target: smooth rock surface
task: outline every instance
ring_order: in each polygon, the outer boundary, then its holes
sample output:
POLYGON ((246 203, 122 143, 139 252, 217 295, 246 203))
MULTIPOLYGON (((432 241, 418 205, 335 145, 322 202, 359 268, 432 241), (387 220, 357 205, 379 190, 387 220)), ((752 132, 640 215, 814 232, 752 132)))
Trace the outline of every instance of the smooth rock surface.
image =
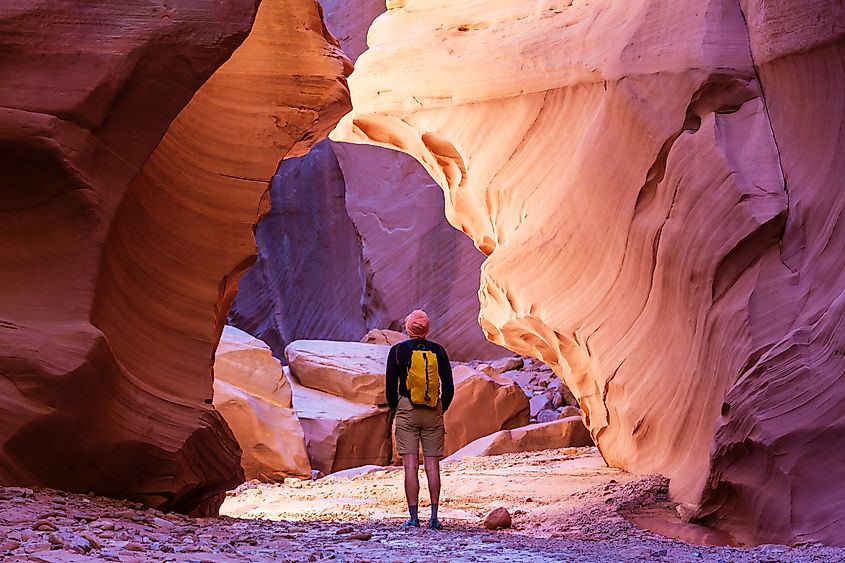
POLYGON ((281 158, 303 154, 348 107, 345 78, 351 67, 323 26, 315 0, 281 0, 255 1, 128 3, 57 0, 49 2, 4 3, 0 10, 0 196, 0 241, 6 250, 0 258, 0 483, 38 485, 128 498, 167 510, 214 514, 225 491, 243 480, 239 449, 232 432, 212 406, 212 361, 238 278, 255 254, 252 227, 267 205, 261 199, 281 158))
MULTIPOLYGON (((242 480, 237 445, 222 419, 205 400, 211 396, 211 345, 202 361, 181 374, 137 370, 113 340, 114 332, 91 318, 92 307, 101 294, 96 274, 109 266, 103 263, 104 245, 129 186, 174 119, 200 87, 246 38, 255 17, 256 2, 233 0, 210 6, 183 0, 156 5, 60 0, 49 2, 3 3, 0 9, 0 242, 5 250, 0 255, 0 483, 48 486, 82 492, 94 491, 184 511, 214 512, 224 490, 242 480), (176 394, 171 392, 174 379, 185 382, 176 394)), ((169 348, 170 337, 146 340, 132 313, 119 319, 133 330, 136 347, 151 355, 169 348)), ((175 329, 164 316, 154 318, 161 331, 175 329)), ((178 345, 165 353, 182 358, 178 345)))
POLYGON ((492 376, 463 365, 458 365, 453 368, 453 378, 455 386, 455 394, 449 409, 444 413, 445 439, 445 455, 449 455, 478 438, 506 429, 521 427, 529 422, 529 414, 528 399, 517 384, 510 380, 501 376, 492 376))
POLYGON ((285 356, 291 373, 301 385, 338 396, 359 403, 371 405, 386 405, 385 390, 385 368, 390 347, 385 345, 348 342, 301 340, 292 343, 285 348, 285 356))
POLYGON ((391 346, 402 342, 408 338, 408 335, 404 333, 387 329, 371 329, 361 340, 361 342, 371 344, 379 344, 391 346))
POLYGON ((845 155, 845 7, 832 0, 737 2, 726 1, 594 3, 487 3, 481 12, 477 1, 406 0, 375 21, 351 82, 354 111, 343 119, 332 138, 402 149, 422 163, 445 192, 448 221, 469 235, 488 258, 482 267, 480 320, 489 340, 547 362, 573 391, 602 454, 611 465, 642 473, 661 472, 670 477, 673 498, 700 506, 699 520, 723 528, 745 542, 845 542, 845 496, 845 465, 840 458, 845 412, 836 408, 844 394, 838 325, 845 282, 840 265, 845 155))
POLYGON ((274 357, 266 344, 231 326, 225 326, 215 357, 214 405, 229 425, 242 450, 241 464, 247 480, 256 479, 267 482, 280 482, 289 476, 310 477, 311 468, 306 451, 304 432, 292 405, 292 391, 279 360, 274 357))
POLYGON ((448 456, 444 461, 459 460, 468 456, 485 456, 559 448, 579 447, 593 445, 592 439, 589 432, 583 423, 581 417, 568 417, 550 422, 530 425, 508 430, 504 430, 478 439, 448 456))
MULTIPOLYGON (((444 345, 453 360, 500 356, 503 350, 487 341, 478 324, 478 273, 483 257, 467 238, 445 222, 443 192, 414 158, 389 149, 325 142, 318 144, 308 156, 283 163, 271 184, 272 209, 257 227, 259 259, 243 279, 229 322, 267 341, 279 358, 286 345, 298 339, 357 340, 365 331, 375 328, 403 329, 403 318, 412 310, 422 308, 432 317, 431 338, 444 345)), ((345 53, 354 61, 363 49, 369 24, 386 9, 384 2, 369 0, 362 2, 325 0, 323 4, 327 27, 340 40, 345 53)))
POLYGON ((385 465, 389 462, 390 448, 389 409, 353 401, 301 385, 290 375, 293 392, 293 405, 305 434, 306 446, 311 467, 327 475, 334 472, 366 465, 385 465))
POLYGON ((498 507, 490 512, 484 519, 483 524, 485 528, 492 530, 511 527, 512 519, 510 514, 506 508, 502 507, 498 507))

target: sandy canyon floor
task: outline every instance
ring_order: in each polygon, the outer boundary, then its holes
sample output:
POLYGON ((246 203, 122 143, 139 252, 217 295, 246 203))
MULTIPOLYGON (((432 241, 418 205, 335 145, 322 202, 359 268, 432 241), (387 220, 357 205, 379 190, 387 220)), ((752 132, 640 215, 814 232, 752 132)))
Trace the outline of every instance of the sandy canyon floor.
MULTIPOLYGON (((717 543, 725 539, 704 529, 676 522, 673 505, 666 499, 666 481, 657 477, 642 478, 607 468, 594 448, 567 449, 466 459, 443 464, 442 531, 397 529, 406 516, 400 468, 308 481, 288 480, 279 486, 248 482, 229 494, 219 518, 193 518, 146 509, 137 504, 47 490, 0 488, 0 559, 7 561, 340 561, 496 561, 524 562, 557 561, 714 561, 730 562, 797 561, 845 561, 845 549, 811 545, 794 548, 770 545, 750 549, 704 546, 672 539, 645 530, 630 521, 689 540, 717 543), (482 528, 482 519, 491 509, 504 506, 513 514, 513 528, 493 532, 482 528)), ((428 516, 426 500, 421 505, 421 516, 428 516)), ((420 498, 427 498, 424 479, 420 498)))

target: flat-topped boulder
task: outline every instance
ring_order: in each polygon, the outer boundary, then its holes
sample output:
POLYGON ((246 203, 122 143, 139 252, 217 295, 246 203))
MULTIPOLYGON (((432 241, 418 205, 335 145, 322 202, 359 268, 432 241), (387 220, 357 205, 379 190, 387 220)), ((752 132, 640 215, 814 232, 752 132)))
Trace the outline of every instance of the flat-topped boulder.
POLYGON ((514 429, 500 431, 476 440, 449 456, 445 461, 457 460, 470 456, 485 456, 560 448, 590 446, 593 442, 588 431, 580 417, 569 417, 550 422, 525 426, 514 429))
POLYGON ((299 384, 305 387, 321 391, 359 403, 374 405, 387 404, 384 392, 385 382, 385 368, 390 346, 350 342, 309 340, 300 340, 292 343, 286 347, 285 354, 291 373, 299 384))
POLYGON ((389 409, 371 404, 361 403, 301 385, 291 376, 291 384, 293 392, 293 406, 303 428, 306 446, 311 468, 326 474, 364 465, 387 465, 390 453, 389 409))

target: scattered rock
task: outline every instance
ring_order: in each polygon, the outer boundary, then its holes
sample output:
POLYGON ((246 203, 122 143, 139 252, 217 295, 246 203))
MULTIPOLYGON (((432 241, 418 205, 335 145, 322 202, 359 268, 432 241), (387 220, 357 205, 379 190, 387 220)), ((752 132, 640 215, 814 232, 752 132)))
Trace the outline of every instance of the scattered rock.
POLYGON ((32 525, 32 529, 38 531, 55 531, 59 528, 54 524, 46 520, 38 520, 32 525))
POLYGON ((141 552, 146 551, 146 548, 141 544, 137 542, 128 542, 123 548, 129 551, 141 552))
POLYGON ((483 524, 488 529, 493 530, 497 529, 508 528, 511 526, 512 522, 511 516, 507 509, 503 507, 498 507, 490 512, 485 518, 483 524))
POLYGON ((535 418, 542 411, 551 408, 551 403, 545 395, 540 394, 534 396, 529 400, 530 416, 531 418, 535 418))
POLYGON ((559 418, 578 417, 582 417, 582 412, 579 408, 572 406, 564 406, 560 412, 559 418))
POLYGON ((364 532, 365 533, 361 533, 351 534, 346 538, 349 539, 354 540, 367 541, 371 539, 373 534, 364 532))
POLYGON ((556 410, 548 409, 544 409, 537 414, 536 419, 537 423, 551 422, 560 418, 560 413, 556 410))
POLYGON ((502 358, 491 363, 490 366, 496 373, 502 373, 515 370, 518 370, 522 368, 524 364, 522 358, 518 357, 511 357, 507 358, 502 358))

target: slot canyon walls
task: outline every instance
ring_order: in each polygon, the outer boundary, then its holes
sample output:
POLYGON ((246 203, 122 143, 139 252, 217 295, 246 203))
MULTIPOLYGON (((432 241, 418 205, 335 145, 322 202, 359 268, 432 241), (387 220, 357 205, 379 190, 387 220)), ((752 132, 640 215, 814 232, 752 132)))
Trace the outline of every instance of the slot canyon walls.
POLYGON ((57 0, 0 7, 0 160, 4 171, 0 185, 0 360, 0 484, 40 485, 134 499, 159 508, 214 514, 225 490, 243 480, 239 449, 230 430, 211 406, 213 356, 239 276, 256 256, 252 227, 267 207, 267 183, 283 157, 303 155, 349 108, 345 77, 352 67, 322 23, 320 8, 313 0, 229 1, 206 4, 183 0, 161 4, 57 0))
MULTIPOLYGON (((359 340, 371 327, 403 330, 402 321, 412 309, 423 308, 433 317, 432 338, 446 345, 452 359, 495 358, 507 352, 487 341, 477 322, 479 272, 484 256, 474 248, 471 240, 445 222, 442 192, 421 165, 407 155, 386 149, 324 141, 303 158, 285 161, 274 178, 271 191, 272 209, 257 226, 258 260, 242 279, 230 316, 230 323, 268 342, 280 359, 286 345, 296 339, 359 340)), ((358 2, 322 0, 327 28, 339 39, 346 55, 354 61, 366 48, 366 33, 371 22, 386 9, 384 0, 358 2)))
POLYGON ((845 536, 843 332, 843 179, 845 175, 845 11, 834 1, 643 0, 636 2, 398 0, 374 24, 350 82, 354 111, 343 119, 331 138, 400 149, 419 160, 446 193, 446 216, 486 254, 481 281, 481 322, 489 340, 548 362, 578 396, 594 438, 608 463, 634 472, 667 474, 675 498, 689 504, 694 519, 727 530, 741 543, 819 541, 841 545, 845 536))

